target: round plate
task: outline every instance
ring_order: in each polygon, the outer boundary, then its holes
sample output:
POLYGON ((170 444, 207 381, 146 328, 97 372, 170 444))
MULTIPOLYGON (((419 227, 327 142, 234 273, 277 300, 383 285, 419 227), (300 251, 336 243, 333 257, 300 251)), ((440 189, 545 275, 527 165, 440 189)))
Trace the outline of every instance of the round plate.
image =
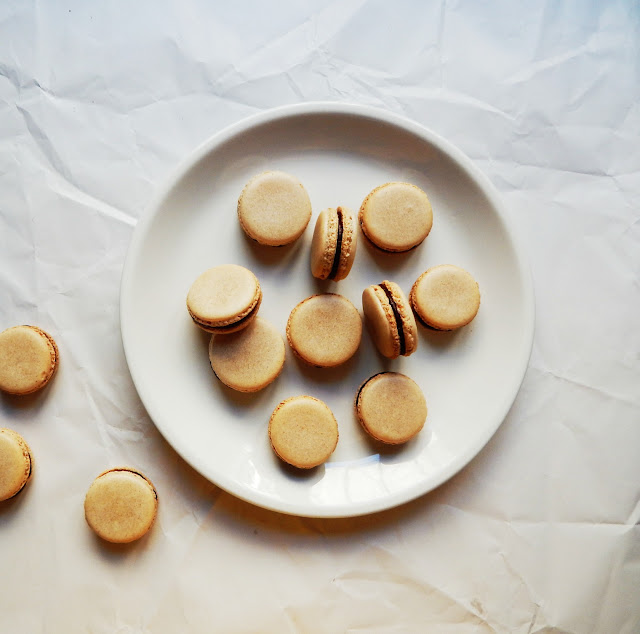
POLYGON ((459 150, 432 132, 405 119, 373 108, 336 104, 305 104, 268 111, 240 122, 214 136, 187 159, 135 229, 123 273, 121 292, 121 326, 125 353, 134 383, 148 412, 165 438, 188 463, 218 486, 251 503, 281 512, 314 517, 345 517, 377 511, 406 502, 440 485, 470 461, 496 431, 514 400, 526 370, 533 338, 534 314, 531 278, 506 222, 504 210, 492 185, 459 150), (214 376, 208 362, 208 336, 193 325, 184 304, 189 287, 201 272, 221 263, 236 263, 253 270, 265 292, 260 314, 276 325, 284 337, 288 314, 298 302, 317 292, 340 292, 361 309, 361 293, 366 286, 387 279, 397 282, 407 294, 418 275, 434 264, 454 263, 470 271, 479 283, 483 303, 472 324, 453 333, 436 333, 421 329, 418 349, 411 357, 388 361, 379 356, 365 328, 358 354, 338 369, 317 369, 302 364, 288 348, 284 371, 272 385, 255 394, 240 394, 223 386, 214 376), (428 192, 434 211, 433 229, 423 244, 407 254, 388 255, 378 252, 359 235, 358 253, 350 277, 338 283, 317 281, 310 275, 309 252, 315 220, 321 209, 343 205, 356 210, 374 187, 389 181, 410 181, 428 192), (292 173, 306 186, 315 212, 302 238, 286 248, 261 247, 245 237, 236 217, 237 198, 246 182, 257 172, 276 169, 292 173), (354 416, 354 398, 361 383, 381 370, 395 370, 411 376, 424 390, 429 411, 425 427, 416 439, 401 447, 384 448, 369 440, 354 416), (286 467, 272 453, 267 434, 268 419, 280 400, 305 393, 326 401, 338 420, 340 441, 329 463, 307 472, 286 467))

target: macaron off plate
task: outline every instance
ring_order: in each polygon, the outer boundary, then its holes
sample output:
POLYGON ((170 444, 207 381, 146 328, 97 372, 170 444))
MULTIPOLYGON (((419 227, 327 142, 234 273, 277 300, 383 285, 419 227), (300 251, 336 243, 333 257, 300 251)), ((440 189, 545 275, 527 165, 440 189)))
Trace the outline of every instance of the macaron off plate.
POLYGON ((0 390, 16 395, 26 395, 37 391, 44 387, 53 378, 59 363, 59 355, 58 348, 53 338, 47 333, 36 326, 26 325, 21 325, 6 329, 0 335, 0 390))
POLYGON ((9 499, 20 493, 32 476, 33 466, 33 459, 29 446, 19 433, 3 427, 0 431, 0 502, 9 499))

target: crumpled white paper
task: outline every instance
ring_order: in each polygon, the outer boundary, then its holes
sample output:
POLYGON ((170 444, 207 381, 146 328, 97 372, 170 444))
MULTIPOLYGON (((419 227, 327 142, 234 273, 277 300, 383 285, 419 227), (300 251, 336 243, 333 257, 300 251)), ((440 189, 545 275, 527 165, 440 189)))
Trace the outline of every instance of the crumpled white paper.
POLYGON ((0 396, 0 424, 23 433, 35 455, 34 479, 18 498, 0 505, 0 631, 55 633, 279 632, 632 633, 640 631, 640 459, 640 332, 637 325, 640 308, 639 8, 629 0, 600 3, 385 2, 364 0, 265 3, 143 2, 85 3, 72 1, 51 3, 7 2, 0 4, 0 328, 31 322, 49 331, 60 345, 60 373, 43 393, 24 399, 0 396), (498 433, 470 465, 440 489, 398 509, 352 520, 312 520, 278 515, 238 501, 194 473, 161 438, 137 398, 122 351, 118 311, 120 274, 132 230, 167 175, 195 146, 232 121, 273 106, 312 100, 350 101, 386 108, 434 129, 464 150, 500 189, 531 264, 537 299, 537 332, 531 364, 518 399, 498 433), (155 482, 161 499, 158 520, 149 536, 125 548, 100 543, 85 526, 82 504, 87 489, 98 472, 115 465, 135 465, 155 482))

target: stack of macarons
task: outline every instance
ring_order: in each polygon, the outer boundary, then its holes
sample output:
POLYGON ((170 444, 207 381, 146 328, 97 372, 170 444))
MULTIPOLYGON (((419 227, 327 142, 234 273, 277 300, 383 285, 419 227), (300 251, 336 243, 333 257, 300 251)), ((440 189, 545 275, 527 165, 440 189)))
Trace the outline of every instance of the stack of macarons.
MULTIPOLYGON (((196 325, 212 335, 209 344, 209 363, 220 381, 234 390, 249 392, 261 390, 275 380, 283 368, 285 357, 284 341, 274 326, 257 315, 263 297, 258 279, 251 271, 235 264, 223 264, 207 270, 196 279, 187 295, 187 310, 196 325)), ((363 200, 357 215, 346 205, 324 209, 317 216, 310 249, 310 270, 314 278, 338 282, 347 278, 354 264, 357 250, 358 224, 363 235, 374 248, 386 253, 402 253, 417 248, 429 234, 433 224, 433 211, 427 194, 415 185, 404 182, 389 182, 374 188, 363 200)), ((373 342, 382 356, 392 359, 413 354, 418 347, 418 323, 432 329, 449 330, 464 326, 473 319, 480 303, 477 285, 469 273, 450 264, 431 268, 419 276, 407 297, 399 285, 389 280, 368 286, 362 293, 363 314, 373 342)), ((327 292, 304 298, 289 313, 285 337, 293 353, 301 362, 320 368, 332 368, 348 361, 358 351, 362 336, 362 320, 358 309, 342 294, 327 292)), ((310 198, 302 183, 293 175, 280 171, 265 171, 251 178, 241 191, 236 209, 240 226, 250 239, 264 246, 285 246, 303 235, 313 213, 310 198)), ((426 418, 426 402, 420 388, 411 378, 397 372, 383 372, 370 377, 360 388, 355 399, 355 413, 364 430, 377 441, 392 444, 406 443, 422 429, 426 418)), ((338 442, 338 426, 328 405, 313 397, 305 395, 285 399, 275 408, 269 422, 269 436, 274 452, 283 460, 299 468, 311 468, 327 460, 338 442)))

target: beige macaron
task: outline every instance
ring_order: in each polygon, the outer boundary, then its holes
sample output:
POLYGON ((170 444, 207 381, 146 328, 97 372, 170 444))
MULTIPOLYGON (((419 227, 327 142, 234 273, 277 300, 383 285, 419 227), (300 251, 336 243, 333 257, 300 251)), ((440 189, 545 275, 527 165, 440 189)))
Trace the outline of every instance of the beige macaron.
POLYGON ((318 367, 332 367, 342 364, 352 357, 359 347, 362 335, 362 322, 359 312, 347 298, 338 294, 326 293, 309 297, 298 304, 291 312, 288 320, 286 332, 288 341, 294 353, 305 362, 318 367))
POLYGON ((364 234, 371 242, 383 251, 394 252, 405 252, 417 246, 430 234, 433 221, 433 214, 431 204, 425 192, 413 184, 401 182, 390 182, 375 188, 365 199, 360 208, 359 221, 364 234))
POLYGON ((416 323, 409 302, 400 287, 395 283, 385 280, 379 284, 367 287, 363 292, 362 299, 364 315, 372 338, 380 353, 387 358, 393 359, 399 356, 410 356, 417 348, 418 340, 416 323))
POLYGON ((3 427, 0 431, 0 501, 10 499, 19 493, 27 483, 32 475, 33 461, 29 447, 21 435, 14 431, 3 427))
POLYGON ((310 200, 306 190, 296 177, 281 171, 267 171, 253 177, 245 186, 239 198, 237 208, 238 218, 243 229, 248 236, 259 243, 270 246, 281 246, 293 242, 302 235, 311 217, 312 209, 310 200))
POLYGON ((99 475, 91 485, 86 495, 84 505, 86 521, 98 536, 107 541, 115 543, 127 543, 141 538, 153 525, 157 512, 158 500, 155 488, 149 479, 136 470, 122 467, 108 470, 99 475))
POLYGON ((262 298, 262 293, 259 282, 255 275, 244 267, 232 264, 217 266, 207 270, 194 281, 187 294, 187 309, 195 324, 205 331, 216 334, 232 333, 247 327, 257 315, 262 298))
POLYGON ((382 372, 371 377, 360 387, 355 400, 355 406, 357 417, 365 431, 375 439, 388 444, 403 444, 417 435, 423 427, 427 416, 427 407, 424 395, 417 383, 404 374, 393 372, 382 372))
POLYGON ((232 389, 242 392, 255 392, 262 389, 275 380, 282 370, 285 360, 285 344, 283 338, 275 327, 268 321, 258 316, 249 326, 236 333, 212 336, 209 345, 209 359, 213 371, 220 381, 232 389))
POLYGON ((357 248, 357 228, 355 215, 347 207, 327 208, 321 212, 317 219, 311 245, 310 260, 312 275, 319 279, 330 279, 336 281, 346 278, 350 271, 354 262, 357 248))
POLYGON ((297 396, 282 401, 275 409, 270 419, 268 429, 269 437, 273 450, 284 461, 298 468, 309 469, 326 462, 336 447, 339 435, 337 422, 329 407, 322 401, 310 396, 297 396))
POLYGON ((460 328, 468 324, 475 318, 480 306, 480 295, 478 283, 469 272, 455 265, 446 264, 433 267, 421 274, 414 284, 410 293, 410 301, 418 319, 423 325, 429 328, 448 331, 460 328))
POLYGON ((54 340, 49 334, 37 327, 29 325, 20 325, 8 329, 0 333, 0 390, 13 394, 22 395, 34 392, 42 388, 51 380, 58 366, 59 360, 58 348, 54 340))

